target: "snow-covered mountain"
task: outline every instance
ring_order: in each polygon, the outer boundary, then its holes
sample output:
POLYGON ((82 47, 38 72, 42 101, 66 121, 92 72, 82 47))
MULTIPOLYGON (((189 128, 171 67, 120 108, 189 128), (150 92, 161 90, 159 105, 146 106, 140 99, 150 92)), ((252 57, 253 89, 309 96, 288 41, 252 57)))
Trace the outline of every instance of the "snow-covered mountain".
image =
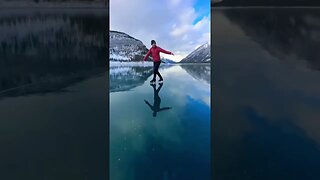
POLYGON ((211 52, 210 45, 209 43, 205 43, 198 48, 192 52, 186 57, 179 62, 181 63, 210 63, 211 61, 211 52))
POLYGON ((125 61, 129 62, 134 61, 142 61, 145 55, 148 51, 147 47, 139 40, 132 37, 125 33, 121 32, 114 31, 110 31, 109 34, 110 45, 109 46, 109 60, 112 61, 125 61))

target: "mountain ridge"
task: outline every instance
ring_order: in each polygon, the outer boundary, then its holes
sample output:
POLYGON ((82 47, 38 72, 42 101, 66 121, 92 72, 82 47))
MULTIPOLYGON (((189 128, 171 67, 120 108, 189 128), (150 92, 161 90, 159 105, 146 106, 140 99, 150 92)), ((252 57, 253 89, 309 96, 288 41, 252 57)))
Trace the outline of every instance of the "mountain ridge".
POLYGON ((210 63, 211 61, 211 47, 209 43, 208 42, 204 44, 197 48, 184 58, 178 63, 210 63))

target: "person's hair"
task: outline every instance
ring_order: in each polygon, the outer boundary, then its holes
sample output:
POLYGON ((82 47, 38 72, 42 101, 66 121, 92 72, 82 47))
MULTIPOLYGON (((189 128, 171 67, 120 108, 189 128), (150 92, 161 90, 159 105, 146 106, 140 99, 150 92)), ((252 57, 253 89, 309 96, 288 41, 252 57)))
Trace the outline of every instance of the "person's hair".
POLYGON ((156 41, 155 40, 151 40, 151 45, 154 44, 156 44, 156 41))

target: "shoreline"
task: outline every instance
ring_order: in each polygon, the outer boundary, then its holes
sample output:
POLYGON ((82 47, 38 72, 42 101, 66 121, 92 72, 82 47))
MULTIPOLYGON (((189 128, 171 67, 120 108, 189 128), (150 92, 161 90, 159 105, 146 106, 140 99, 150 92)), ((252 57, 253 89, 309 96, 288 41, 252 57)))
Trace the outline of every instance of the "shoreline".
MULTIPOLYGON (((114 61, 110 61, 109 63, 109 67, 126 66, 153 66, 153 62, 147 61, 149 62, 138 62, 140 61, 136 62, 124 62, 114 61)), ((211 65, 211 63, 164 63, 161 65, 211 65)))

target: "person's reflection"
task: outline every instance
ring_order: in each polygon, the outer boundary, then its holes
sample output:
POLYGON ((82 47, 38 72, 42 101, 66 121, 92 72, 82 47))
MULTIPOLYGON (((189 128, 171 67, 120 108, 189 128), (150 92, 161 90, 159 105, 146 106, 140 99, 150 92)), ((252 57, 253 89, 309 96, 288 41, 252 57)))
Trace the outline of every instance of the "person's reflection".
POLYGON ((155 84, 151 84, 152 88, 153 86, 154 94, 154 101, 153 106, 146 100, 144 100, 145 102, 150 108, 153 112, 153 117, 156 117, 157 113, 164 110, 168 110, 172 108, 170 107, 166 107, 160 108, 161 100, 160 96, 159 98, 159 93, 163 85, 162 83, 160 84, 159 85, 158 89, 156 89, 156 85, 155 84))

